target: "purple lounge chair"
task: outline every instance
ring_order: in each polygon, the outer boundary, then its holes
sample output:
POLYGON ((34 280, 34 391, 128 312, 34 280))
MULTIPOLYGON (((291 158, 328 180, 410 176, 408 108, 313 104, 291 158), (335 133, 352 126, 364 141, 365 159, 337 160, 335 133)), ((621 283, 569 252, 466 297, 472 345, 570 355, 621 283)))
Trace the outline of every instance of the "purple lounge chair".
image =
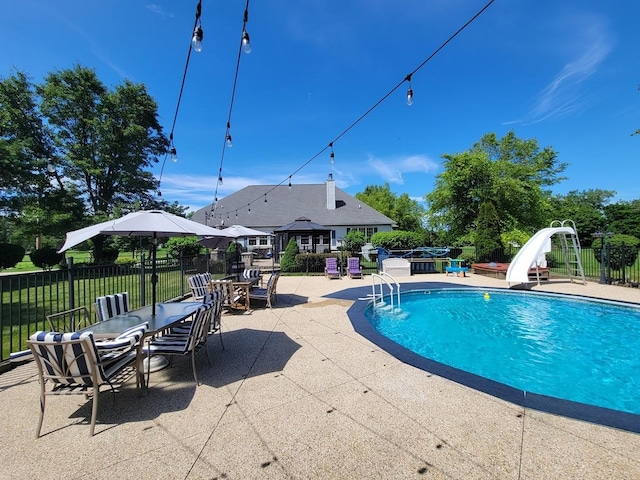
POLYGON ((340 273, 338 269, 337 262, 337 258, 330 257, 325 259, 325 267, 324 272, 326 277, 330 279, 335 278, 340 278, 340 273))
POLYGON ((362 278, 362 271, 360 265, 359 258, 355 257, 349 257, 347 265, 347 272, 350 278, 362 278))

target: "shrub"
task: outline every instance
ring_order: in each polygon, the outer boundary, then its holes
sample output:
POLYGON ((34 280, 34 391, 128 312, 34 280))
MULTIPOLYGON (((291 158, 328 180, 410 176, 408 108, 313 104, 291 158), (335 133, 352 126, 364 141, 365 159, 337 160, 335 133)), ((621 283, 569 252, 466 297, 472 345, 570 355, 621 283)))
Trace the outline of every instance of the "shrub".
POLYGON ((113 244, 103 247, 102 254, 102 263, 113 263, 117 260, 119 253, 119 249, 113 244))
POLYGON ((371 236, 371 242, 374 247, 381 247, 390 250, 394 250, 411 249, 423 246, 424 237, 421 233, 397 230, 390 232, 378 232, 371 236))
POLYGON ((56 265, 60 264, 65 256, 61 253, 57 253, 56 249, 51 247, 45 247, 31 252, 30 256, 32 263, 36 266, 45 270, 49 270, 56 265))
MULTIPOLYGON (((611 269, 618 270, 634 265, 637 259, 640 240, 632 235, 616 234, 606 240, 605 247, 605 255, 609 255, 608 264, 611 269)), ((592 244, 592 250, 597 262, 601 261, 602 238, 596 238, 592 244)))
POLYGON ((198 243, 198 237, 192 236, 187 237, 172 237, 165 243, 165 247, 167 248, 169 256, 173 258, 179 258, 181 250, 183 256, 195 256, 202 252, 203 246, 198 243))
POLYGON ((282 272, 293 272, 297 270, 298 266, 295 256, 299 253, 299 248, 295 239, 291 238, 286 248, 283 256, 280 263, 282 272))
POLYGON ((117 265, 132 266, 136 263, 136 260, 132 257, 120 257, 122 258, 117 258, 115 262, 117 265))
POLYGON ((22 246, 14 244, 4 243, 0 243, 0 269, 9 268, 13 268, 24 258, 25 254, 25 250, 22 246))
POLYGON ((343 240, 343 246, 345 250, 356 253, 360 253, 363 246, 367 243, 365 234, 363 232, 359 231, 352 230, 346 234, 343 240))

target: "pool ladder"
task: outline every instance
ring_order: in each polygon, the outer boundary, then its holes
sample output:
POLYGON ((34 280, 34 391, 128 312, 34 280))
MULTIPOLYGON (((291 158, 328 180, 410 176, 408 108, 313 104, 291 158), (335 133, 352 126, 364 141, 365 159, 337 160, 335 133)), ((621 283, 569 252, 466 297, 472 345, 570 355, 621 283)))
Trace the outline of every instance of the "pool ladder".
POLYGON ((386 284, 389 289, 390 295, 390 306, 393 311, 394 305, 394 290, 397 302, 397 307, 400 307, 400 285, 390 274, 381 271, 379 274, 372 274, 372 296, 374 309, 378 304, 378 299, 383 306, 385 304, 384 299, 383 284, 386 284), (379 291, 376 293, 376 284, 379 284, 379 291))

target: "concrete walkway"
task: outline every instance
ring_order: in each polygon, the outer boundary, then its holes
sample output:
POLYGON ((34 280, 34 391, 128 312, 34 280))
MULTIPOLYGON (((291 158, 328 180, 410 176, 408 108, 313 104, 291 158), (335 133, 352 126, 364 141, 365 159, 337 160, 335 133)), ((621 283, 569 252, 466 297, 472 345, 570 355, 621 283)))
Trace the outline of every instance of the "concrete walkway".
MULTIPOLYGON (((211 338, 212 367, 201 354, 198 365, 202 386, 194 386, 189 358, 176 358, 172 367, 152 374, 149 396, 139 397, 133 378, 119 389, 114 406, 110 393, 101 396, 95 437, 88 437, 91 403, 80 396, 48 398, 42 437, 35 440, 39 389, 34 365, 30 362, 0 376, 0 479, 102 479, 123 478, 154 479, 402 479, 406 478, 457 479, 640 479, 640 435, 523 408, 404 364, 356 333, 345 312, 353 302, 328 295, 343 289, 371 285, 371 278, 330 280, 321 277, 282 277, 278 284, 278 300, 274 309, 255 308, 251 313, 223 316, 225 351, 216 337, 211 338)), ((639 290, 595 284, 583 285, 554 281, 533 289, 572 293, 640 302, 639 290)), ((405 290, 411 282, 435 281, 461 285, 506 287, 505 281, 474 275, 462 278, 435 274, 401 278, 405 290)))

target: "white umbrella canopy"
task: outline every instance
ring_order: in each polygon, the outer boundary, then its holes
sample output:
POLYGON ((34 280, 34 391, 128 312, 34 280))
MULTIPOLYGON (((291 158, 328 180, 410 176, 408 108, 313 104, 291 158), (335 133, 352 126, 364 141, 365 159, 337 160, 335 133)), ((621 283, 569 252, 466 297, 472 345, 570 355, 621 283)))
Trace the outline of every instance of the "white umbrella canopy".
MULTIPOLYGON (((58 252, 62 252, 100 234, 105 235, 132 236, 149 236, 155 239, 159 237, 204 236, 220 238, 230 238, 221 231, 161 210, 144 210, 130 213, 122 217, 67 233, 65 242, 58 252)), ((156 240, 152 247, 152 296, 153 300, 152 313, 155 314, 157 276, 156 275, 156 240)))
POLYGON ((199 243, 210 248, 216 248, 227 245, 229 243, 228 239, 234 239, 246 237, 267 236, 271 235, 270 233, 261 231, 238 225, 234 225, 218 231, 224 235, 224 237, 217 236, 215 237, 211 237, 207 236, 198 241, 199 243))

